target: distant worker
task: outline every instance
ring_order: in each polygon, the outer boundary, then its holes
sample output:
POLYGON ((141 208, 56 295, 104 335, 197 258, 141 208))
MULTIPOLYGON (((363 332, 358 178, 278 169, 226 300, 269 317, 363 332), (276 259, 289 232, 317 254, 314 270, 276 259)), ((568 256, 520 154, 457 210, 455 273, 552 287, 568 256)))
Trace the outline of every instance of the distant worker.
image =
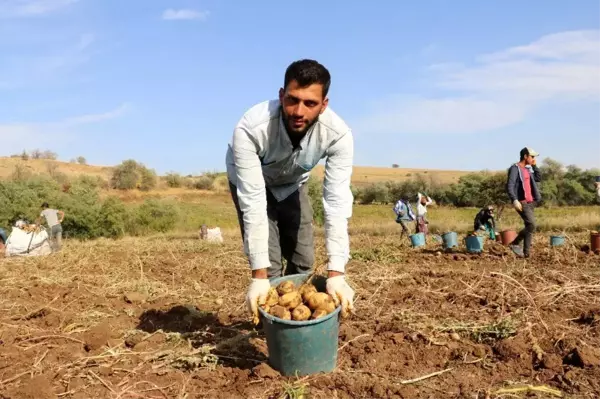
POLYGON ((484 231, 488 233, 490 239, 495 240, 496 238, 495 230, 494 207, 489 205, 479 211, 476 216, 474 222, 474 232, 484 231))
POLYGON ((419 192, 417 196, 418 202, 417 208, 416 227, 416 233, 422 233, 426 236, 428 233, 428 226, 429 222, 427 219, 427 206, 433 203, 432 199, 428 196, 424 195, 419 192))
POLYGON ((410 203, 407 198, 403 198, 397 201, 393 209, 396 215, 396 222, 400 224, 402 228, 401 239, 406 233, 407 237, 410 233, 410 232, 406 222, 413 221, 415 220, 415 216, 410 203))
POLYGON ((596 179, 595 184, 596 194, 596 198, 600 203, 600 176, 597 176, 596 179))
POLYGON ((326 159, 322 201, 324 209, 325 245, 328 257, 326 290, 345 313, 353 309, 354 291, 345 280, 345 267, 349 259, 348 220, 352 214, 353 197, 350 184, 353 167, 353 138, 351 130, 343 120, 328 107, 328 92, 331 80, 329 71, 315 60, 300 60, 288 65, 278 100, 265 101, 250 108, 241 118, 235 127, 232 140, 227 149, 226 162, 231 195, 237 211, 245 252, 249 259, 252 278, 246 296, 247 307, 254 317, 254 322, 258 324, 258 305, 265 303, 270 286, 269 278, 282 276, 284 272, 282 258, 287 260, 285 275, 311 273, 315 260, 313 214, 307 184, 310 172, 321 159, 326 159))
POLYGON ((41 207, 42 209, 40 216, 36 222, 39 226, 42 224, 42 219, 45 219, 49 229, 50 240, 53 245, 53 250, 56 252, 61 250, 62 244, 62 232, 63 232, 61 223, 64 219, 65 215, 63 211, 50 208, 47 202, 44 202, 41 207))
POLYGON ((533 237, 536 227, 535 222, 534 211, 536 204, 540 202, 542 198, 537 183, 541 181, 541 173, 536 164, 536 159, 539 154, 531 148, 525 147, 520 152, 520 161, 512 166, 508 169, 508 177, 506 189, 513 206, 523 220, 525 226, 510 245, 514 253, 520 257, 529 258, 531 245, 533 237), (519 246, 523 241, 523 249, 519 246))

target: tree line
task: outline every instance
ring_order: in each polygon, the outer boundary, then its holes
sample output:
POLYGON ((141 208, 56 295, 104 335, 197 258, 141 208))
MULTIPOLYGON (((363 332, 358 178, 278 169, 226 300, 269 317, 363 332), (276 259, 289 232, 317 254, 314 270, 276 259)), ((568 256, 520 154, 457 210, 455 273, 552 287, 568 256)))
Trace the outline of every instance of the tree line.
MULTIPOLYGON (((429 195, 437 204, 461 207, 482 207, 489 204, 500 206, 509 203, 509 199, 506 193, 507 172, 498 172, 482 171, 477 173, 470 173, 460 177, 456 183, 442 184, 435 177, 422 174, 417 174, 410 180, 402 182, 387 182, 377 183, 361 188, 353 188, 355 201, 360 204, 371 204, 375 203, 390 204, 404 197, 414 203, 418 192, 429 195)), ((550 206, 560 206, 593 205, 597 203, 595 187, 595 177, 600 175, 600 169, 583 169, 573 165, 565 166, 558 161, 546 157, 540 167, 542 175, 541 189, 543 200, 541 205, 550 206)))

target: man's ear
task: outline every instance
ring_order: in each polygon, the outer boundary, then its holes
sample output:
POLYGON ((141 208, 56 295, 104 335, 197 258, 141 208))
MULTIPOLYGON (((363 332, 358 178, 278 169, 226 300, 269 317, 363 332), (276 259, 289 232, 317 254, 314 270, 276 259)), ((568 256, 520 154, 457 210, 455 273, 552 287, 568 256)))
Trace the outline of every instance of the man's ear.
POLYGON ((285 92, 283 88, 280 88, 279 91, 279 97, 280 103, 283 103, 283 100, 285 92))
POLYGON ((324 112, 328 105, 329 98, 328 97, 324 97, 326 98, 323 101, 323 102, 320 113, 321 115, 324 112))

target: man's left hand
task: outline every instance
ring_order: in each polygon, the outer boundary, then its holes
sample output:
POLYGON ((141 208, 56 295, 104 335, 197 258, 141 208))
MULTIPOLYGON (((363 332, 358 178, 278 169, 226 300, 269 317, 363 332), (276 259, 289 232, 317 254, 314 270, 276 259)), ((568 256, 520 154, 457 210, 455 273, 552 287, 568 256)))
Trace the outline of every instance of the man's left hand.
POLYGON ((341 304, 342 308, 342 316, 347 317, 348 313, 353 312, 354 308, 353 305, 354 291, 345 280, 345 276, 343 274, 335 275, 329 275, 326 284, 326 292, 333 297, 336 307, 341 304))

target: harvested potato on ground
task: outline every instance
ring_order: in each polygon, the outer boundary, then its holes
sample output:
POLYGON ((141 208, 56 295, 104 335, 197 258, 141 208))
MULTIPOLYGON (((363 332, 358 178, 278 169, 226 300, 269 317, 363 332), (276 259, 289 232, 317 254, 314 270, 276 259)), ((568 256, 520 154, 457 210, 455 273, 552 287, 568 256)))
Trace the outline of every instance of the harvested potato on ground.
POLYGON ((297 321, 301 321, 308 320, 311 316, 311 312, 309 308, 307 306, 300 304, 292 311, 292 319, 297 321))
POLYGON ((269 312, 269 314, 284 320, 291 320, 291 314, 289 310, 284 307, 279 305, 274 305, 276 306, 272 306, 269 312))
POLYGON ((279 300, 279 296, 277 291, 275 287, 271 287, 268 293, 265 304, 269 306, 273 306, 278 304, 279 300))
POLYGON ((304 284, 300 287, 299 292, 301 294, 303 302, 307 302, 311 295, 312 296, 315 292, 316 294, 317 290, 315 286, 311 284, 304 284))
POLYGON ((288 280, 289 281, 284 281, 280 283, 277 287, 277 291, 280 296, 291 292, 296 290, 296 288, 293 282, 288 280))
POLYGON ((308 299, 308 307, 312 310, 314 310, 325 307, 327 302, 333 302, 333 298, 328 294, 326 293, 318 292, 311 295, 308 299))
POLYGON ((323 309, 318 309, 314 311, 311 317, 312 320, 317 319, 321 317, 326 316, 328 313, 323 309))
POLYGON ((295 308, 302 303, 302 299, 298 291, 294 291, 283 295, 279 298, 279 305, 291 310, 295 308))

